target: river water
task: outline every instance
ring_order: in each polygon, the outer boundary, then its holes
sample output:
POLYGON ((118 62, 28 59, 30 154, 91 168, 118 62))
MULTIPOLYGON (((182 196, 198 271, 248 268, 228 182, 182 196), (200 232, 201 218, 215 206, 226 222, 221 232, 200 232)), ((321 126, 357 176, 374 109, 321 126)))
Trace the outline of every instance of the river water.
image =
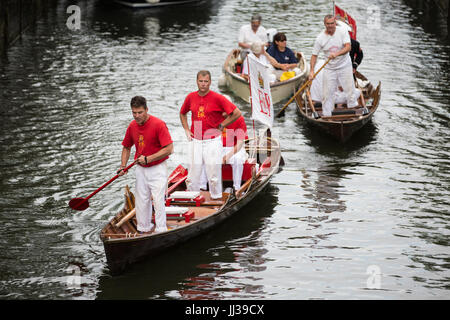
MULTIPOLYGON (((131 117, 129 99, 138 94, 148 97, 151 113, 166 121, 175 141, 175 154, 169 159, 169 170, 182 162, 184 136, 180 133, 178 111, 187 93, 196 90, 195 76, 198 69, 210 69, 213 78, 212 89, 217 91, 223 62, 230 49, 236 46, 238 29, 255 13, 263 15, 263 26, 286 32, 289 47, 303 51, 309 59, 314 39, 322 27, 322 17, 331 11, 331 1, 271 1, 213 0, 198 4, 151 10, 133 10, 96 1, 78 1, 81 11, 81 30, 71 30, 66 26, 68 1, 62 1, 10 48, 0 62, 0 193, 0 298, 7 299, 292 299, 448 299, 450 286, 450 165, 449 118, 450 44, 443 38, 437 21, 423 22, 422 12, 416 12, 402 1, 340 0, 338 4, 349 11, 358 22, 358 38, 364 51, 364 59, 360 69, 374 84, 383 83, 380 106, 372 121, 346 145, 339 145, 306 125, 291 104, 284 118, 276 119, 274 133, 280 141, 286 166, 245 210, 207 234, 130 268, 120 277, 109 276, 99 232, 102 227, 123 205, 123 191, 126 183, 134 190, 134 171, 110 185, 90 200, 90 207, 82 212, 74 212, 66 205, 72 197, 88 195, 112 177, 120 163, 121 141, 131 117)), ((243 112, 249 125, 250 106, 225 91, 243 112)))

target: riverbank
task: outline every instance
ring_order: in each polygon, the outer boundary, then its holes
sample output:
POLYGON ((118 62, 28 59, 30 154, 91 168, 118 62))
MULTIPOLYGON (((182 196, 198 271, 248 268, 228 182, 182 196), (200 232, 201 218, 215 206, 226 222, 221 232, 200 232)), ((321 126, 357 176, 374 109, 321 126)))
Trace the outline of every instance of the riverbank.
POLYGON ((35 25, 39 18, 48 13, 50 9, 56 7, 58 0, 0 0, 0 53, 4 53, 7 49, 10 46, 20 38, 22 33, 29 28, 35 25))

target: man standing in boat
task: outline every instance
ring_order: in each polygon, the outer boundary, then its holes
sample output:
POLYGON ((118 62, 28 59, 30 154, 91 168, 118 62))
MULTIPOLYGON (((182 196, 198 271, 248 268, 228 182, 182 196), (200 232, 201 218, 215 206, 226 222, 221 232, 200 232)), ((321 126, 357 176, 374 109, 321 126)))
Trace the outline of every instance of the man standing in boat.
POLYGON ((165 195, 167 188, 167 181, 168 175, 166 158, 173 152, 173 142, 170 134, 165 122, 149 114, 146 99, 141 96, 136 96, 131 99, 131 108, 134 119, 129 125, 122 143, 123 146, 121 158, 121 165, 118 173, 122 176, 130 155, 131 148, 134 144, 136 150, 134 158, 138 165, 136 171, 136 194, 135 201, 137 224, 137 230, 141 233, 149 233, 153 231, 154 226, 151 221, 152 215, 152 197, 155 208, 155 221, 156 225, 155 232, 162 232, 167 231, 165 205, 165 195))
POLYGON ((334 105, 334 95, 338 87, 338 82, 342 87, 347 97, 348 108, 353 108, 358 106, 357 99, 354 92, 354 84, 352 64, 349 53, 351 46, 350 37, 347 31, 341 27, 337 27, 334 15, 326 15, 324 19, 325 29, 316 38, 310 62, 310 72, 309 79, 313 79, 317 56, 322 49, 327 57, 331 59, 324 69, 323 80, 323 101, 322 108, 324 116, 331 116, 334 105))
POLYGON ((197 82, 198 90, 187 95, 180 111, 180 119, 189 143, 189 163, 188 176, 186 182, 188 191, 200 191, 202 168, 204 164, 209 186, 210 195, 212 199, 222 199, 222 131, 241 116, 241 112, 232 102, 222 95, 210 90, 211 80, 211 75, 209 71, 205 70, 200 70, 197 75, 197 82), (191 128, 189 128, 187 117, 187 112, 191 112, 191 128), (229 116, 224 119, 222 115, 223 111, 229 116))

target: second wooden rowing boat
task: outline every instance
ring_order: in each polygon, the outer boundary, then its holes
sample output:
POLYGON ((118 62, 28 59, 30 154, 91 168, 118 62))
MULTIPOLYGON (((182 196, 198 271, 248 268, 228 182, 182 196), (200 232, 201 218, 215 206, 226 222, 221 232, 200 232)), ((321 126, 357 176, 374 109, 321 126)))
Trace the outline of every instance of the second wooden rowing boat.
POLYGON ((379 104, 381 93, 381 81, 375 89, 367 78, 360 73, 356 72, 357 83, 359 84, 366 103, 365 107, 361 105, 355 108, 349 109, 345 107, 335 110, 333 116, 323 116, 321 106, 314 105, 310 95, 309 89, 306 89, 303 95, 298 95, 295 99, 299 113, 306 121, 329 135, 339 141, 343 143, 350 139, 354 133, 360 129, 371 120, 379 104))
MULTIPOLYGON (((166 201, 167 225, 169 230, 161 233, 139 234, 136 228, 136 219, 134 215, 134 196, 128 188, 125 193, 125 207, 113 217, 104 227, 101 231, 100 237, 103 243, 110 272, 114 275, 123 272, 127 266, 136 262, 157 254, 202 233, 209 231, 229 217, 238 212, 245 214, 244 207, 268 184, 271 177, 278 171, 281 157, 279 142, 267 137, 263 139, 257 139, 257 150, 255 156, 251 156, 244 166, 243 183, 239 190, 232 190, 231 166, 223 164, 223 181, 225 190, 221 200, 212 200, 208 191, 186 192, 186 186, 187 170, 180 165, 173 171, 168 180, 168 196, 166 201)), ((254 140, 248 140, 245 147, 249 149, 254 140)))

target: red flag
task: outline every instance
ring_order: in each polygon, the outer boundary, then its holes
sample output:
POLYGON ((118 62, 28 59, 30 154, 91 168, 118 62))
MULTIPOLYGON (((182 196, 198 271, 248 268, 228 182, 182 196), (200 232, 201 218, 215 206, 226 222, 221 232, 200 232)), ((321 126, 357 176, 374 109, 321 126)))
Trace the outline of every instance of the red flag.
POLYGON ((344 22, 351 27, 352 31, 349 31, 350 35, 352 39, 356 40, 356 33, 357 31, 356 22, 347 12, 336 5, 334 6, 335 12, 335 18, 344 22))

